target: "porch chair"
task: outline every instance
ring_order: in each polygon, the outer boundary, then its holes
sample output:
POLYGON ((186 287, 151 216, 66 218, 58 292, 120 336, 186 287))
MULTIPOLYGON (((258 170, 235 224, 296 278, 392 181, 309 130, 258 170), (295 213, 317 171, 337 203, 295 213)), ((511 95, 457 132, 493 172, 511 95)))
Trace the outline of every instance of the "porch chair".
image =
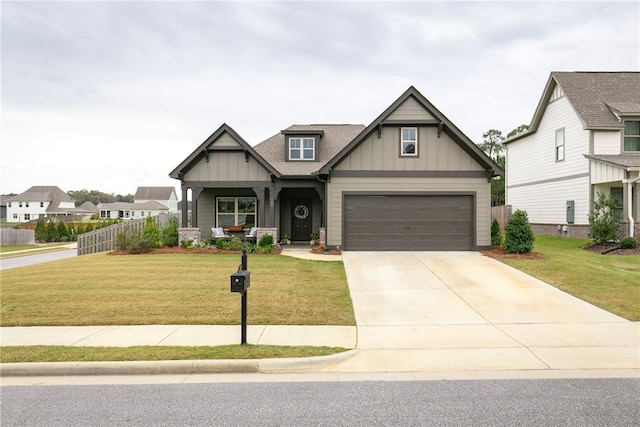
POLYGON ((245 235, 245 237, 244 241, 247 241, 256 244, 257 238, 257 227, 252 227, 249 232, 249 233, 245 235))
POLYGON ((211 228, 212 232, 212 236, 213 240, 215 240, 219 238, 226 238, 230 237, 226 235, 225 234, 223 230, 222 227, 213 227, 211 228))

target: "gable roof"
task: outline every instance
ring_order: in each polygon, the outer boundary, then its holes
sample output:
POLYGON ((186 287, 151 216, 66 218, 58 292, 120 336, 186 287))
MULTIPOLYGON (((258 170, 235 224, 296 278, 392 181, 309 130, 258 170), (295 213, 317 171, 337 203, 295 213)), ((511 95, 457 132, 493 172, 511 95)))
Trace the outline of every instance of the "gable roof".
POLYGON ((504 142, 506 144, 536 132, 555 89, 559 86, 582 122, 584 129, 592 129, 615 130, 623 128, 623 124, 617 116, 624 115, 640 115, 640 72, 551 72, 544 89, 528 130, 513 137, 504 142))
POLYGON ((138 187, 138 188, 134 196, 134 200, 169 200, 175 191, 175 187, 138 187))
POLYGON ((33 186, 24 192, 15 196, 9 197, 5 201, 20 201, 27 202, 25 201, 42 202, 50 202, 50 206, 58 207, 61 202, 75 203, 75 201, 66 193, 57 186, 33 186))
POLYGON ((345 125, 319 124, 317 125, 293 125, 255 146, 255 150, 277 170, 281 176, 300 177, 310 177, 325 165, 326 161, 331 159, 347 145, 364 129, 364 125, 345 125), (301 134, 317 134, 322 135, 318 144, 318 161, 286 161, 285 144, 286 134, 293 134, 297 132, 301 134))
POLYGON ((236 132, 230 127, 225 122, 168 175, 172 178, 181 180, 183 174, 194 165, 203 157, 208 158, 210 151, 213 151, 212 147, 219 138, 225 134, 227 134, 238 144, 238 148, 226 148, 233 150, 244 151, 246 155, 252 155, 258 162, 262 166, 277 177, 279 177, 279 173, 266 161, 236 132))
POLYGON ((491 159, 475 144, 433 105, 414 87, 410 86, 402 95, 381 114, 355 138, 323 166, 320 173, 328 174, 332 167, 338 163, 347 156, 362 142, 391 116, 394 111, 410 98, 412 98, 434 118, 436 124, 451 137, 454 142, 458 144, 461 148, 486 170, 491 170, 491 176, 503 175, 503 169, 491 159))

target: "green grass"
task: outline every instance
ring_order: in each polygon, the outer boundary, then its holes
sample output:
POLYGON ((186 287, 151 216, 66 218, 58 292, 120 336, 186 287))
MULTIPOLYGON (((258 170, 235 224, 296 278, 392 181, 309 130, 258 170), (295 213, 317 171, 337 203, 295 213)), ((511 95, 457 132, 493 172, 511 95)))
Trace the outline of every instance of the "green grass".
MULTIPOLYGON (((230 293, 230 274, 236 271, 240 261, 239 255, 184 254, 113 255, 102 253, 71 258, 55 262, 2 271, 0 287, 1 293, 0 326, 132 325, 157 324, 190 324, 231 325, 240 323, 240 295, 230 293)), ((276 255, 248 256, 248 267, 251 273, 251 286, 248 292, 248 323, 274 325, 356 325, 344 268, 341 262, 311 261, 276 255)))
POLYGON ((169 360, 201 360, 224 359, 257 359, 324 356, 346 351, 349 349, 334 347, 318 347, 302 346, 298 347, 255 345, 226 345, 224 346, 175 347, 167 346, 105 347, 33 346, 2 347, 0 354, 0 363, 49 362, 80 361, 146 361, 169 360))
POLYGON ((501 258, 500 261, 548 283, 570 294, 629 320, 640 321, 640 255, 604 255, 580 249, 592 241, 584 239, 565 238, 537 235, 533 250, 544 255, 545 259, 523 259, 501 258))

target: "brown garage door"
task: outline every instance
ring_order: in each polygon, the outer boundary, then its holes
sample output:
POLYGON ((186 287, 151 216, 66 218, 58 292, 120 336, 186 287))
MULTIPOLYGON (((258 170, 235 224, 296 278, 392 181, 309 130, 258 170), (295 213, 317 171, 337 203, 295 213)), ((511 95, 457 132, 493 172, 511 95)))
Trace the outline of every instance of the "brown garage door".
POLYGON ((352 195, 344 197, 344 250, 351 250, 474 250, 474 231, 473 197, 469 195, 440 195, 414 196, 392 195, 387 196, 352 195))

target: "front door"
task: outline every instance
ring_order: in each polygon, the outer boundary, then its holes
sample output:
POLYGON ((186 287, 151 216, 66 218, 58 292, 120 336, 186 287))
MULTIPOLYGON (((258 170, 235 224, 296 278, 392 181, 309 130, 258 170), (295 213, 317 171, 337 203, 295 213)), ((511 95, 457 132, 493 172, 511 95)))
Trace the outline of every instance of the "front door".
POLYGON ((312 199, 292 199, 292 235, 291 239, 295 241, 306 241, 310 240, 310 235, 312 232, 312 199))

